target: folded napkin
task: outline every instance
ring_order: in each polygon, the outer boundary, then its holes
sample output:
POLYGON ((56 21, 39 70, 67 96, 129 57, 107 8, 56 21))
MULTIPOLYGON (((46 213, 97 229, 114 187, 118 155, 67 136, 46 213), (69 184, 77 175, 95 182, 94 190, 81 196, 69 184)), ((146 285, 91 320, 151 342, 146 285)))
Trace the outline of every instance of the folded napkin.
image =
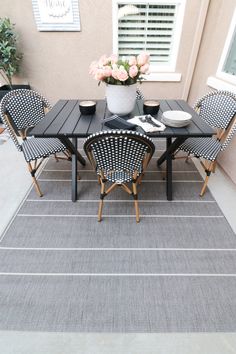
POLYGON ((112 116, 107 118, 103 120, 103 123, 108 127, 112 129, 133 130, 134 128, 135 130, 136 125, 129 122, 123 118, 118 116, 119 115, 114 115, 112 116))
POLYGON ((150 123, 141 121, 141 119, 146 117, 146 115, 141 115, 143 116, 136 116, 128 120, 128 122, 139 126, 146 132, 151 132, 164 131, 166 127, 164 124, 157 120, 153 117, 150 115, 147 116, 151 118, 151 119, 154 124, 158 125, 158 127, 155 126, 150 123))

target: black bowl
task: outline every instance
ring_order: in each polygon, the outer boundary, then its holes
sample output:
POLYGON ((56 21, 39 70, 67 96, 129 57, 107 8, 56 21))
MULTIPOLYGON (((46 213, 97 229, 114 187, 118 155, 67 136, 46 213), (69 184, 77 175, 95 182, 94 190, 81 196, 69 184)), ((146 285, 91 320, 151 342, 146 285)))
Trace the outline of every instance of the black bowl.
POLYGON ((143 111, 145 114, 156 115, 158 113, 160 105, 158 101, 152 100, 147 100, 149 101, 144 101, 143 106, 143 111))
POLYGON ((91 115, 95 113, 96 109, 96 102, 94 101, 81 101, 79 104, 80 111, 82 115, 91 115))

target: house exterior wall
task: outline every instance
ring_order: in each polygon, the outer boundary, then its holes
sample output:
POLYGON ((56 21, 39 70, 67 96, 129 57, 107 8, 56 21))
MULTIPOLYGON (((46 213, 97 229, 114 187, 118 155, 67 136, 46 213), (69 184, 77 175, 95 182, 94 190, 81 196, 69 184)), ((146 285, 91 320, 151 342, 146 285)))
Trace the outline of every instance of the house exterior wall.
MULTIPOLYGON (((190 104, 193 104, 197 98, 214 89, 207 86, 207 80, 209 76, 215 77, 228 32, 233 14, 236 6, 236 0, 211 0, 209 6, 198 57, 196 63, 189 96, 189 100, 190 104)), ((236 135, 226 151, 220 155, 218 161, 221 166, 234 182, 236 185, 236 135)))

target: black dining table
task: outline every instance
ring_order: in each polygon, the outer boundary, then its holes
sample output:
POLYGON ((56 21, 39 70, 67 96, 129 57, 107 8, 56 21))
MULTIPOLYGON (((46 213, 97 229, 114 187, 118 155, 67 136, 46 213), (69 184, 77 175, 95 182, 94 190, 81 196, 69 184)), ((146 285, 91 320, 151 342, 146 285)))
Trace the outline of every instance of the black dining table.
MULTIPOLYGON (((77 160, 85 167, 86 162, 77 149, 77 139, 86 137, 102 130, 110 130, 104 124, 103 120, 113 115, 107 108, 106 100, 96 100, 96 112, 91 115, 81 115, 79 107, 80 99, 60 99, 37 125, 31 130, 30 135, 37 137, 56 137, 65 145, 72 155, 72 200, 74 203, 77 199, 77 160)), ((187 127, 178 128, 168 127, 163 131, 154 132, 145 134, 153 138, 166 138, 166 150, 157 161, 158 167, 166 160, 166 190, 167 200, 172 201, 172 158, 173 154, 186 139, 192 137, 210 137, 215 133, 213 129, 206 124, 190 106, 186 101, 180 99, 159 100, 160 108, 157 115, 152 116, 160 121, 163 112, 171 110, 178 110, 188 112, 193 116, 191 122, 187 127)), ((129 119, 137 115, 143 115, 143 101, 137 99, 133 112, 123 119, 129 119)), ((140 127, 137 127, 137 131, 145 133, 140 127)))

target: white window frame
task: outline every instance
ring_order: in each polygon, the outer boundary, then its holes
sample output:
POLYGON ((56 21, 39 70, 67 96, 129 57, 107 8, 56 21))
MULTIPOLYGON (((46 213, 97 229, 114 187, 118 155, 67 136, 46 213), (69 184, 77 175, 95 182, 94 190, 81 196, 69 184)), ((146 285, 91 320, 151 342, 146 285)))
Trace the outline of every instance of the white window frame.
POLYGON ((219 79, 222 79, 228 82, 229 83, 233 83, 231 84, 236 85, 236 76, 224 72, 223 69, 225 62, 227 58, 228 53, 230 49, 231 41, 232 43, 233 36, 236 30, 236 9, 235 9, 231 22, 230 26, 226 40, 225 44, 220 60, 216 75, 219 79))
POLYGON ((175 36, 173 45, 172 52, 171 62, 167 65, 150 65, 150 74, 145 77, 146 80, 151 81, 181 81, 181 73, 176 73, 176 64, 178 56, 179 48, 185 11, 186 0, 124 0, 112 0, 112 6, 113 28, 113 53, 117 54, 118 52, 118 4, 130 4, 134 3, 147 4, 145 3, 154 4, 158 3, 161 5, 169 5, 174 4, 178 6, 178 15, 176 19, 175 36))

